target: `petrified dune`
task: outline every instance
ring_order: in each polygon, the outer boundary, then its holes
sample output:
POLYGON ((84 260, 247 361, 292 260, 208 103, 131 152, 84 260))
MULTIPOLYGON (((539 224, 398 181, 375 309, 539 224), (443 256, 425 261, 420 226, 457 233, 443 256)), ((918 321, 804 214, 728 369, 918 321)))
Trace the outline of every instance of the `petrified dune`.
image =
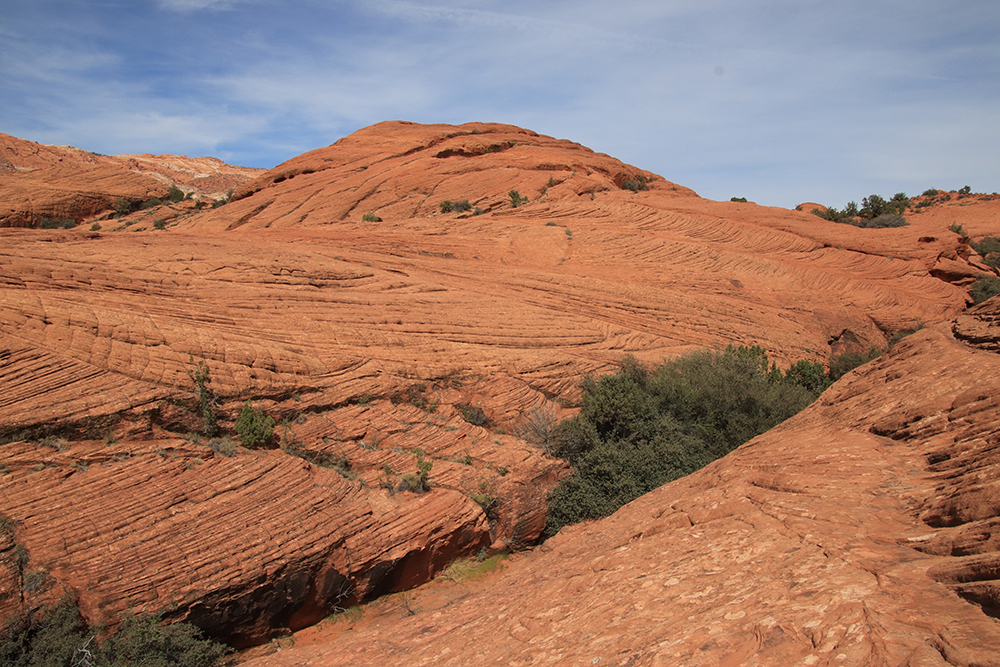
MULTIPOLYGON (((627 353, 652 362, 700 346, 761 343, 777 360, 820 359, 850 347, 885 347, 887 336, 906 327, 963 317, 971 277, 984 268, 939 211, 912 216, 910 228, 865 230, 823 221, 807 213, 702 199, 687 189, 575 144, 504 125, 425 126, 384 122, 290 161, 238 187, 232 202, 213 210, 184 209, 163 232, 132 231, 0 229, 0 434, 14 441, 0 448, 0 511, 18 522, 15 538, 30 550, 32 571, 47 572, 54 583, 36 602, 72 588, 91 621, 113 619, 128 607, 151 612, 173 604, 172 618, 187 618, 237 644, 251 644, 316 621, 333 607, 424 582, 454 557, 536 540, 544 524, 544 498, 568 468, 515 435, 525 412, 552 419, 572 411, 582 375, 608 370, 627 353), (245 451, 230 458, 183 436, 201 427, 190 371, 206 362, 225 429, 248 398, 287 425, 279 430, 285 443, 317 460, 348 462, 347 478, 279 450, 245 451), (415 468, 418 447, 432 464, 430 495, 388 494, 384 488, 415 468), (488 429, 465 422, 460 409, 479 406, 492 421, 488 429), (467 200, 482 213, 441 213, 445 200, 467 200), (498 498, 489 516, 472 498, 498 498), (513 209, 508 191, 517 190, 529 203, 513 209), (621 190, 632 180, 649 182, 649 191, 621 190)), ((954 213, 969 216, 977 234, 1000 232, 1000 201, 976 201, 954 213)), ((0 617, 20 606, 17 577, 7 558, 0 566, 0 617)), ((993 340, 977 321, 962 321, 972 336, 993 340)))
POLYGON ((481 593, 440 610, 419 613, 420 600, 410 603, 418 614, 362 630, 341 632, 330 644, 285 651, 245 663, 257 667, 411 664, 457 665, 848 665, 911 666, 1000 664, 1000 547, 999 540, 1000 474, 1000 359, 994 351, 1000 339, 1000 299, 992 299, 951 325, 941 324, 908 337, 884 357, 845 377, 809 409, 704 469, 635 500, 607 520, 566 528, 534 553, 516 563, 481 593), (979 347, 962 342, 973 328, 979 347))
POLYGON ((157 196, 163 196, 170 184, 177 184, 186 192, 201 195, 218 195, 243 184, 264 170, 229 165, 215 158, 193 158, 170 155, 128 155, 106 156, 67 146, 52 146, 28 141, 0 133, 0 227, 31 227, 44 217, 60 219, 71 218, 79 222, 112 209, 117 199, 140 201, 157 196))

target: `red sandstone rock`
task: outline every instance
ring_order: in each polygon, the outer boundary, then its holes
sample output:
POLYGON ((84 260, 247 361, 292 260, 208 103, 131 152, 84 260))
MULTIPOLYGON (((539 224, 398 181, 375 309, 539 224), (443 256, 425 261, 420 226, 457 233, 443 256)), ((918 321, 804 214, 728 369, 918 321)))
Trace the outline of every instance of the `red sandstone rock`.
POLYGON ((163 197, 172 183, 191 193, 217 196, 244 183, 263 170, 228 165, 216 159, 165 155, 131 155, 105 156, 74 148, 39 144, 0 133, 0 227, 26 227, 36 225, 41 218, 71 218, 79 222, 105 211, 111 211, 117 199, 140 201, 153 197, 163 197))
MULTIPOLYGON (((577 401, 580 377, 610 369, 627 353, 650 362, 704 345, 761 344, 783 364, 802 357, 823 361, 850 339, 863 349, 885 346, 888 335, 907 326, 945 321, 961 313, 967 300, 963 282, 976 259, 947 222, 924 212, 902 229, 862 230, 794 211, 703 200, 693 192, 585 148, 508 126, 473 124, 459 127, 385 123, 290 161, 252 181, 231 203, 210 211, 177 210, 176 224, 161 232, 81 232, 0 229, 0 434, 18 441, 0 447, 0 512, 18 520, 17 538, 32 550, 32 567, 52 572, 59 587, 77 589, 90 620, 112 619, 129 605, 152 612, 174 600, 176 613, 247 644, 313 621, 336 604, 420 583, 454 556, 535 540, 544 525, 544 498, 568 468, 517 437, 523 414, 536 409, 555 420, 577 401), (282 422, 277 438, 314 461, 350 463, 349 480, 278 450, 223 457, 178 437, 201 426, 189 370, 206 362, 226 430, 247 398, 282 422), (430 495, 390 494, 403 474, 416 471, 416 448, 432 463, 430 495), (443 199, 468 199, 484 213, 441 213, 443 199), (480 407, 493 423, 488 429, 467 424, 458 409, 480 407), (653 189, 633 193, 619 187, 642 176, 653 189), (69 438, 62 452, 42 444, 49 433, 69 438), (530 200, 513 209, 510 189, 530 200), (361 220, 368 211, 384 218, 376 223, 361 220)), ((957 212, 972 214, 979 233, 1000 233, 995 201, 977 201, 957 212)), ((0 567, 0 616, 18 606, 8 570, 0 567)), ((955 327, 981 340, 983 321, 959 319, 955 327)))
MULTIPOLYGON (((606 520, 566 528, 531 555, 519 561, 479 594, 422 614, 419 592, 407 605, 416 616, 386 619, 380 626, 336 633, 336 642, 289 650, 245 663, 254 667, 321 667, 387 664, 484 665, 610 664, 621 665, 1000 665, 1000 585, 998 581, 1000 506, 997 445, 1000 356, 958 343, 942 325, 911 335, 884 357, 846 376, 806 411, 698 472, 641 497, 606 520)), ((994 317, 999 299, 972 317, 994 317)))

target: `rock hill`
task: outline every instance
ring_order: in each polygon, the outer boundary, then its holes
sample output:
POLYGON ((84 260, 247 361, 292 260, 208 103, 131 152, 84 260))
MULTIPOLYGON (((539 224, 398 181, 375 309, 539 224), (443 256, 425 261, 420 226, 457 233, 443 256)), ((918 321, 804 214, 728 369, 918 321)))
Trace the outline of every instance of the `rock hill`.
MULTIPOLYGON (((897 229, 857 229, 798 211, 702 199, 686 188, 577 145, 505 125, 424 126, 399 122, 378 124, 244 181, 226 205, 197 209, 192 202, 102 220, 102 231, 0 229, 0 443, 0 512, 13 520, 14 532, 0 543, 0 616, 19 609, 30 573, 26 604, 73 589, 91 621, 113 620, 125 609, 170 611, 242 646, 321 620, 330 609, 425 582, 455 557, 533 543, 544 525, 544 497, 569 468, 546 454, 536 434, 575 408, 581 376, 610 370, 626 353, 648 362, 703 346, 760 344, 781 363, 886 345, 894 332, 923 323, 945 338, 924 334, 913 365, 935 369, 934 349, 966 349, 942 333, 956 316, 971 331, 986 325, 965 315, 969 282, 986 267, 951 225, 960 221, 970 234, 1000 233, 1000 200, 976 197, 926 208, 897 229), (205 364, 214 408, 226 433, 247 399, 281 422, 271 450, 244 450, 229 440, 196 435, 204 426, 192 373, 205 364), (421 459, 431 462, 429 494, 397 491, 404 474, 416 474, 421 459), (23 572, 10 560, 16 543, 32 555, 23 572)), ((716 496, 739 499, 749 483, 741 453, 680 484, 710 514, 716 496), (734 482, 699 491, 697 485, 724 473, 734 482)), ((554 544, 609 544, 603 523, 570 531, 554 544)), ((831 403, 822 417, 853 433, 861 412, 840 414, 831 403)), ((753 464, 774 471, 805 464, 798 454, 753 464)), ((788 541, 755 551, 760 562, 779 563, 788 541)), ((929 399, 927 369, 902 398, 929 399)), ((800 417, 803 442, 812 442, 819 426, 800 417)), ((21 205, 7 219, 28 219, 39 211, 21 205)), ((607 530, 628 532, 627 520, 615 517, 607 530)), ((966 374, 967 389, 984 386, 978 375, 966 374)), ((125 195, 109 186, 106 199, 125 195)))
POLYGON ((28 141, 0 133, 0 227, 33 227, 45 218, 60 220, 69 219, 78 223, 112 211, 117 200, 137 202, 163 196, 172 183, 186 193, 199 196, 217 197, 249 180, 264 170, 229 165, 217 159, 167 155, 127 155, 105 156, 68 146, 51 146, 28 141))

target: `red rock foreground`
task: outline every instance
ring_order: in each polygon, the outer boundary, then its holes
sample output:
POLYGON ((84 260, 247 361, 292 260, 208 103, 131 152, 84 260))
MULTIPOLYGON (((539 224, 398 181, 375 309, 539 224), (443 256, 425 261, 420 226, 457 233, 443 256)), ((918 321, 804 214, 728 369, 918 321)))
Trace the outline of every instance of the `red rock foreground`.
POLYGON ((566 528, 476 596, 376 628, 341 633, 334 644, 283 651, 245 664, 255 667, 325 667, 337 665, 861 665, 865 666, 1000 665, 1000 440, 1000 355, 958 341, 972 329, 994 349, 1000 340, 1000 300, 994 299, 959 319, 953 327, 939 325, 906 338, 890 354, 847 376, 806 411, 701 471, 643 496, 604 521, 566 528))
MULTIPOLYGON (((807 213, 702 199, 689 190, 569 142, 502 125, 428 126, 386 122, 299 157, 245 184, 224 207, 136 213, 165 221, 162 231, 139 231, 151 223, 109 218, 104 231, 0 229, 0 443, 0 512, 14 521, 13 536, 0 531, 0 618, 72 589, 90 621, 114 621, 124 610, 169 611, 241 646, 320 620, 331 609, 424 582, 455 557, 533 542, 544 525, 544 499, 568 468, 528 442, 531 418, 544 425, 573 410, 581 376, 610 369, 627 353, 652 362, 700 346, 760 343, 779 361, 822 360, 843 349, 881 347, 901 328, 943 322, 964 312, 969 282, 985 267, 936 206, 912 217, 908 228, 868 230, 827 222, 807 213), (227 433, 246 399, 278 419, 281 449, 247 451, 226 440, 191 436, 205 426, 191 376, 206 363, 221 428, 227 433), (430 494, 391 493, 423 460, 432 463, 430 494), (472 210, 443 212, 441 202, 467 200, 472 210), (18 568, 17 544, 31 557, 18 568), (528 201, 514 208, 511 190, 528 201)), ((698 524, 718 498, 752 508, 738 493, 784 494, 754 485, 695 489, 732 462, 685 483, 697 500, 670 500, 698 524)), ((971 199, 953 212, 971 234, 1000 233, 1000 201, 971 199)), ((774 526, 770 537, 747 552, 772 565, 794 542, 774 526)), ((924 373, 904 395, 877 400, 930 400, 936 380, 924 373)), ((833 446, 804 418, 787 442, 833 446)), ((606 537, 595 527, 569 531, 574 548, 606 537)), ((779 460, 753 462, 759 469, 800 473, 779 460)), ((863 457, 857 463, 885 476, 893 470, 863 457)), ((549 631, 525 615, 522 633, 549 631)), ((984 336, 970 323, 969 341, 984 336)))

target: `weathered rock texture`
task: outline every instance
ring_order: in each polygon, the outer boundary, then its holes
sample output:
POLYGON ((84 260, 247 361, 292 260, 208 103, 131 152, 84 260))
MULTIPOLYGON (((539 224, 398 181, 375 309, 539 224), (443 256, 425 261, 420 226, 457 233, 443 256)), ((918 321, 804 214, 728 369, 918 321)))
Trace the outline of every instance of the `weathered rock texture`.
POLYGON ((117 199, 139 202, 154 197, 163 197, 172 183, 190 194, 217 196, 248 181, 263 170, 229 165, 217 159, 167 155, 130 155, 104 156, 68 146, 51 146, 27 141, 0 133, 0 227, 34 227, 42 218, 71 219, 82 222, 112 210, 117 199))
MULTIPOLYGON (((467 665, 1000 665, 1000 542, 1000 461, 997 438, 1000 427, 1000 356, 956 341, 947 326, 937 326, 908 337, 888 355, 845 377, 808 410, 699 472, 645 495, 606 520, 564 529, 537 552, 519 562, 482 593, 439 610, 339 636, 335 643, 283 652, 246 663, 258 667, 400 664, 467 665)), ((994 299, 966 316, 975 320, 997 321, 1000 299, 994 299)))
MULTIPOLYGON (((0 443, 0 512, 15 521, 15 536, 0 543, 0 616, 20 607, 23 576, 11 568, 15 543, 29 548, 34 584, 26 604, 50 599, 67 586, 78 592, 90 620, 112 620, 128 606, 147 612, 175 604, 174 617, 190 619, 241 644, 261 641, 284 627, 299 628, 341 604, 408 587, 432 575, 452 557, 535 541, 544 524, 544 498, 569 468, 518 436, 531 436, 527 422, 550 424, 573 410, 581 376, 611 369, 627 353, 649 362, 702 346, 761 344, 783 364, 803 357, 820 361, 851 347, 885 347, 889 334, 920 323, 941 323, 962 313, 978 259, 947 222, 925 212, 901 229, 865 230, 823 221, 807 213, 701 199, 691 191, 578 145, 503 125, 428 126, 386 122, 284 164, 238 189, 232 202, 215 209, 161 208, 115 224, 120 231, 0 229, 0 443), (231 453, 232 443, 184 435, 203 428, 191 372, 206 363, 221 425, 227 432, 246 399, 280 420, 273 451, 231 453), (404 475, 417 473, 420 457, 432 463, 430 495, 395 493, 404 475), (466 200, 481 211, 442 213, 440 202, 466 200), (168 220, 166 230, 143 232, 154 218, 168 220), (513 208, 511 189, 529 201, 513 208)), ((975 213, 978 233, 1000 232, 1000 201, 975 201, 955 213, 975 213)), ((982 322, 959 320, 972 337, 982 337, 982 322)))

